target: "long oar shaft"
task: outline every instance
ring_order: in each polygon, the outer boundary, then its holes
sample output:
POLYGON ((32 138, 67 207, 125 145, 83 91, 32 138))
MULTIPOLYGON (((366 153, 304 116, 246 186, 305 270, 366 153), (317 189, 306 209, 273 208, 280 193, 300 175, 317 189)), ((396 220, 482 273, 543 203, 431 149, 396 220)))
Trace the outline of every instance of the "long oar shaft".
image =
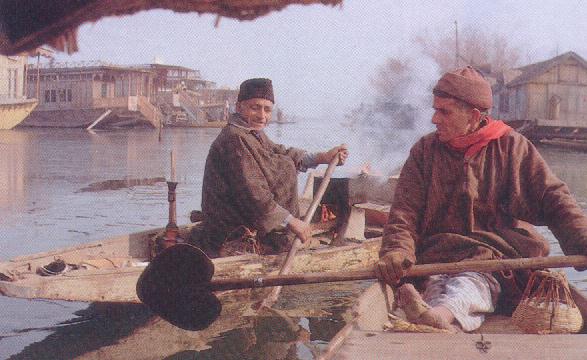
MULTIPOLYGON (((304 217, 304 222, 309 223, 311 220, 325 192, 331 177, 339 161, 339 155, 337 155, 330 162, 320 185, 304 217)), ((288 253, 284 262, 279 272, 280 275, 288 274, 292 267, 295 256, 298 250, 302 245, 301 240, 296 237, 289 252, 288 253)), ((281 287, 276 287, 264 300, 261 304, 261 306, 270 307, 274 304, 278 297, 281 290, 281 287)))
MULTIPOLYGON (((572 256, 560 256, 528 258, 489 260, 466 261, 454 263, 449 263, 414 265, 408 269, 406 276, 426 276, 440 274, 452 274, 470 271, 481 272, 489 272, 526 269, 560 268, 565 267, 587 267, 587 256, 574 255, 572 256)), ((374 270, 361 270, 360 271, 338 272, 279 275, 260 277, 216 279, 208 283, 211 291, 291 285, 308 284, 372 279, 376 278, 374 270)))

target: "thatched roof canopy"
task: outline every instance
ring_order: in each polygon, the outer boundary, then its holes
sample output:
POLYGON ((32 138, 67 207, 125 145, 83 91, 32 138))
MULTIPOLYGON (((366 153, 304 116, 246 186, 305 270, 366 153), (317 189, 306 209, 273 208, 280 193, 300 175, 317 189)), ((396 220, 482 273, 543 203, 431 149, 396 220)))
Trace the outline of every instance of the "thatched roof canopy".
POLYGON ((77 51, 76 30, 83 23, 99 20, 103 17, 129 15, 143 10, 156 9, 166 9, 178 12, 196 12, 200 14, 210 14, 242 20, 251 20, 282 9, 291 4, 298 4, 307 5, 317 3, 328 5, 342 4, 342 0, 52 0, 0 0, 0 54, 11 55, 32 50, 40 46, 47 44, 61 51, 66 51, 70 53, 77 51))

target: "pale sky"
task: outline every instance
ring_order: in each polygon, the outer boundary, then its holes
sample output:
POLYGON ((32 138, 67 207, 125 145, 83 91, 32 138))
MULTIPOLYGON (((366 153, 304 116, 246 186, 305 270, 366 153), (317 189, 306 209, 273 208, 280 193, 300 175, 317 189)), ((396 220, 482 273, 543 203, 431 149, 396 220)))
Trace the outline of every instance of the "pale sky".
MULTIPOLYGON (((512 43, 525 49, 522 63, 541 61, 571 49, 587 59, 587 4, 583 1, 533 1, 515 2, 502 0, 492 1, 409 1, 345 0, 342 8, 319 5, 305 6, 295 5, 256 20, 241 22, 225 18, 214 28, 215 15, 179 14, 168 11, 154 10, 122 18, 109 18, 80 27, 78 40, 80 51, 72 56, 58 54, 57 61, 102 60, 119 64, 151 63, 156 56, 165 63, 184 66, 200 70, 203 77, 218 84, 236 88, 242 80, 252 77, 270 77, 274 83, 277 104, 290 114, 317 117, 333 116, 340 117, 363 101, 369 101, 373 91, 369 80, 388 57, 408 54, 419 55, 412 43, 413 36, 427 31, 432 35, 454 33, 454 20, 458 21, 459 27, 473 26, 506 35, 512 43)), ((420 65, 428 73, 435 73, 427 59, 423 59, 420 65)))

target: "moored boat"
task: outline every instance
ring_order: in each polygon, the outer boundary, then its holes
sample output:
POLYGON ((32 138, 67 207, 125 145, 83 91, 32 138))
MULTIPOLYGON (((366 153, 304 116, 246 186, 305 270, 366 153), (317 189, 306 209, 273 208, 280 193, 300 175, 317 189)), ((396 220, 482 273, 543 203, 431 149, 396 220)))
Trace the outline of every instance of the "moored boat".
MULTIPOLYGON (((392 288, 375 283, 361 295, 349 313, 350 322, 338 332, 330 342, 328 348, 321 356, 321 360, 336 359, 382 358, 405 359, 585 359, 584 345, 587 340, 587 334, 557 334, 547 335, 525 334, 513 323, 510 317, 498 315, 489 316, 479 329, 471 333, 451 334, 447 333, 395 332, 385 331, 394 301, 392 288)), ((571 287, 573 298, 584 318, 587 314, 587 298, 578 289, 571 287)))
POLYGON ((587 140, 571 139, 560 139, 557 138, 553 139, 544 139, 540 140, 540 143, 543 144, 563 148, 574 150, 583 151, 587 151, 587 140))
POLYGON ((0 83, 0 130, 10 130, 19 124, 34 110, 38 103, 37 99, 27 98, 25 79, 22 74, 26 75, 27 67, 27 55, 9 56, 0 55, 0 73, 3 77, 0 83))
POLYGON ((10 100, 0 101, 0 129, 4 130, 8 130, 13 128, 19 124, 33 111, 37 104, 37 99, 16 99, 10 100))

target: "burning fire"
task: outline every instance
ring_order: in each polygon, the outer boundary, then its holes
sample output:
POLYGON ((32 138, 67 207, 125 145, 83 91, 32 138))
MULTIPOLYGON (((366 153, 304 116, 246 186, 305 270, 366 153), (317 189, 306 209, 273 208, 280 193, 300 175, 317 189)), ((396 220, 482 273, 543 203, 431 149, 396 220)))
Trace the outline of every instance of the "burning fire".
POLYGON ((382 173, 381 173, 377 171, 373 170, 370 162, 367 162, 361 167, 359 176, 366 175, 371 175, 378 176, 382 176, 382 173))
POLYGON ((324 204, 321 204, 321 222, 328 222, 328 221, 336 219, 336 216, 333 211, 329 209, 328 205, 324 204))
POLYGON ((370 174, 371 170, 371 166, 370 163, 366 162, 361 168, 360 171, 360 175, 366 175, 370 174))

